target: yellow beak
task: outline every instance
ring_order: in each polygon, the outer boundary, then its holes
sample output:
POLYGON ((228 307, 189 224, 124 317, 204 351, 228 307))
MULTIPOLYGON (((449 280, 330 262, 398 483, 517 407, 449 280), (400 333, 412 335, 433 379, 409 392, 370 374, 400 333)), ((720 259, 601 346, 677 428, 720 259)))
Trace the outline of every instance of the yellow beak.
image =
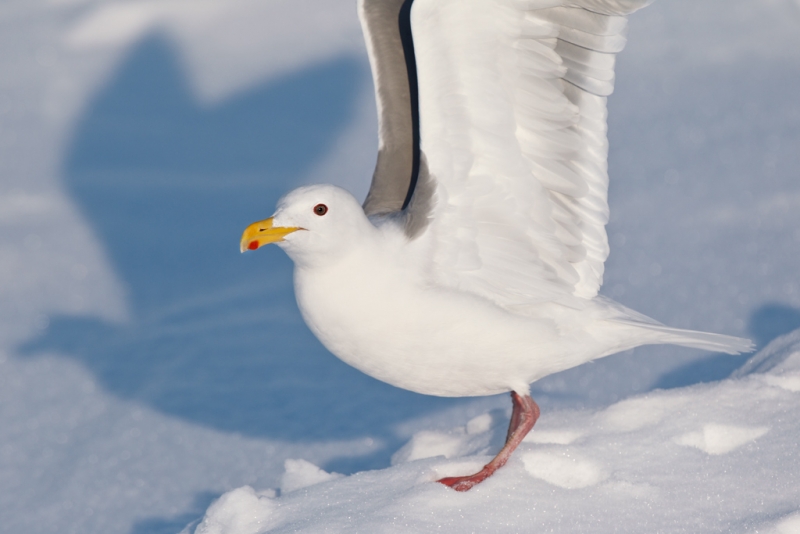
POLYGON ((247 250, 255 250, 267 244, 283 241, 284 236, 296 231, 303 229, 298 227, 273 227, 273 218, 269 218, 265 220, 256 222, 248 226, 243 233, 240 243, 240 251, 244 252, 247 250))

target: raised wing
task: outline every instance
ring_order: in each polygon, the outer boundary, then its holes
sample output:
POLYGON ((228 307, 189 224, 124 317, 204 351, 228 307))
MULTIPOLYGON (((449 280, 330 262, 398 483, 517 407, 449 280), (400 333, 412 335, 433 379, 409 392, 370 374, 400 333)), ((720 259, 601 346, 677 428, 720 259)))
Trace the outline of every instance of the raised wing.
POLYGON ((409 13, 413 0, 359 0, 358 9, 374 79, 379 127, 379 153, 370 190, 364 204, 366 215, 384 214, 399 211, 407 204, 419 166, 419 145, 418 108, 416 88, 417 82, 409 13))
POLYGON ((624 47, 625 15, 647 4, 648 0, 415 0, 410 11, 418 77, 422 161, 427 164, 433 195, 427 228, 421 237, 427 243, 438 282, 490 298, 507 307, 526 306, 533 302, 556 301, 577 304, 598 294, 609 249, 605 228, 608 219, 607 186, 606 96, 613 91, 615 53, 624 47))

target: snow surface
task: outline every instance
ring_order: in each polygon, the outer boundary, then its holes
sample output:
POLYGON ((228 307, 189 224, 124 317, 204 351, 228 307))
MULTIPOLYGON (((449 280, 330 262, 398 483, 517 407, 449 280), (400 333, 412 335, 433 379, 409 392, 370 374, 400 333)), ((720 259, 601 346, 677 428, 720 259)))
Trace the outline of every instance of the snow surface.
POLYGON ((768 365, 770 369, 714 383, 652 392, 627 399, 602 409, 556 411, 542 416, 530 437, 546 436, 525 441, 505 467, 468 493, 460 494, 432 481, 440 477, 471 473, 489 460, 505 438, 505 418, 484 414, 469 421, 466 426, 436 432, 420 431, 393 457, 393 468, 358 473, 345 478, 328 475, 306 462, 287 461, 285 478, 292 477, 291 487, 283 482, 279 491, 256 492, 248 485, 223 494, 208 510, 199 524, 191 524, 182 532, 200 534, 252 534, 270 532, 580 532, 800 532, 800 448, 798 442, 800 399, 800 334, 799 330, 777 339, 749 361, 768 365))
POLYGON ((796 338, 778 337, 800 327, 800 99, 800 4, 794 0, 660 0, 631 18, 628 48, 618 58, 616 93, 610 98, 611 253, 603 293, 670 325, 752 337, 763 350, 751 360, 669 347, 642 348, 547 378, 532 387, 543 418, 505 469, 468 494, 457 494, 430 481, 479 467, 500 446, 508 413, 508 398, 437 399, 400 391, 361 375, 328 355, 305 328, 292 299, 289 262, 277 249, 240 257, 237 242, 243 226, 270 214, 279 195, 302 182, 334 182, 364 196, 377 149, 371 84, 353 0, 6 0, 0 4, 0 380, 0 533, 154 534, 179 532, 340 531, 412 531, 705 532, 800 532, 798 389, 796 338))

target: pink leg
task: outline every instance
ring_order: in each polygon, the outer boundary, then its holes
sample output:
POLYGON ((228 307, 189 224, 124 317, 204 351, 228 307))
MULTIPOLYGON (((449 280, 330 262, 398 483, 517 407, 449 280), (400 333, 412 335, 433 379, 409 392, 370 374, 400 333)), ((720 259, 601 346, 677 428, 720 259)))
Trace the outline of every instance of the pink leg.
POLYGON ((522 422, 523 413, 522 400, 516 393, 512 392, 512 412, 506 438, 506 444, 510 441, 512 436, 522 422))
POLYGON ((512 390, 511 394, 513 405, 512 414, 507 435, 506 443, 494 459, 484 466, 479 472, 472 475, 459 477, 447 477, 437 481, 458 491, 467 491, 490 476, 506 463, 512 453, 532 428, 540 415, 540 410, 538 406, 529 395, 522 397, 512 390))

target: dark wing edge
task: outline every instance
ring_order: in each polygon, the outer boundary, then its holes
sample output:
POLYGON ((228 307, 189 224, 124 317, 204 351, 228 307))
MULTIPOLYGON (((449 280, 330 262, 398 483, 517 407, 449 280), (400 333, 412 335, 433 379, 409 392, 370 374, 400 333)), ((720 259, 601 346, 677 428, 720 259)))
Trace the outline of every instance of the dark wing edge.
POLYGON ((420 164, 419 122, 416 68, 411 32, 410 11, 413 0, 359 0, 358 9, 373 76, 378 115, 379 137, 379 151, 370 189, 363 206, 367 216, 388 214, 401 211, 409 205, 418 179, 420 164))

